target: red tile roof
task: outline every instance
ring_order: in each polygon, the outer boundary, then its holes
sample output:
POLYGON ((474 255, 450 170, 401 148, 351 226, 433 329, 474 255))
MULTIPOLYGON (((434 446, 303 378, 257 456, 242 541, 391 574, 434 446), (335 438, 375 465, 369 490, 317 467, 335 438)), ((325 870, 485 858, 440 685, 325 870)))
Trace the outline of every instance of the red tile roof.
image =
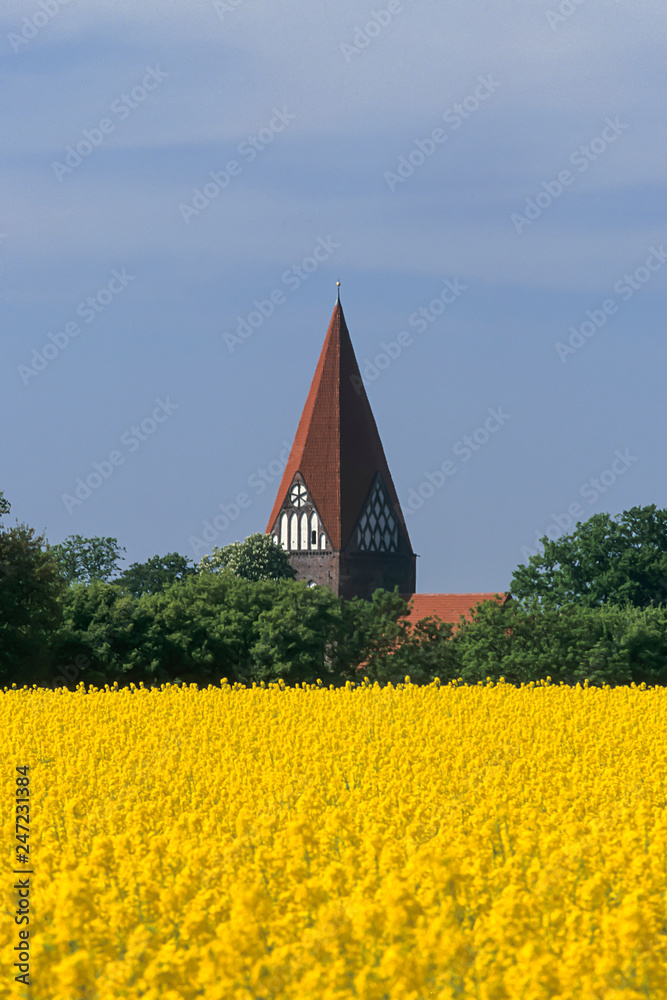
MULTIPOLYGON (((409 613, 406 620, 413 626, 421 619, 434 615, 446 622, 453 623, 455 627, 459 625, 461 614, 469 621, 472 616, 470 612, 480 601, 499 599, 503 603, 511 599, 509 593, 426 594, 403 594, 404 599, 409 601, 409 613)), ((363 661, 356 669, 361 671, 366 667, 367 661, 363 661)))
POLYGON ((381 474, 390 501, 407 539, 408 535, 377 428, 363 384, 340 302, 336 302, 318 363, 266 530, 272 530, 296 471, 302 475, 335 551, 340 551, 347 543, 358 520, 376 474, 381 474))
POLYGON ((498 595, 494 593, 469 593, 465 594, 421 594, 403 595, 410 600, 408 620, 412 625, 426 616, 436 616, 447 622, 458 624, 462 614, 468 621, 471 617, 471 610, 479 601, 498 599, 499 595, 502 602, 507 600, 509 595, 502 593, 498 595))

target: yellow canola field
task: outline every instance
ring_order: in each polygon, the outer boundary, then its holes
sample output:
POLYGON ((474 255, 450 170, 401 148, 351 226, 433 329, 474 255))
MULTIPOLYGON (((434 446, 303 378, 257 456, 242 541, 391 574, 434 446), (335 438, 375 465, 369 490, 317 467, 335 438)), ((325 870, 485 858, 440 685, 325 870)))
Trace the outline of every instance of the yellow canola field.
POLYGON ((254 688, 68 691, 10 690, 1 693, 3 850, 10 867, 14 862, 15 765, 30 765, 31 816, 30 989, 15 983, 9 967, 19 938, 8 882, 0 938, 4 980, 0 995, 38 1000, 250 1000, 256 998, 295 1000, 405 1000, 475 998, 482 1000, 630 1000, 667 998, 667 690, 634 688, 574 689, 552 686, 438 686, 254 688))

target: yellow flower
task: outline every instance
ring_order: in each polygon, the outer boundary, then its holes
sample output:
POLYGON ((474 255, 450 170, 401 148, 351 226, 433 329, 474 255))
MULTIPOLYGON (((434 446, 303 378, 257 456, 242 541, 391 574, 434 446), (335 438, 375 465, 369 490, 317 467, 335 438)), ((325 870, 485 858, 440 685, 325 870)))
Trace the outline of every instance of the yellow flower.
MULTIPOLYGON (((517 688, 500 679, 497 684, 415 686, 406 675, 405 685, 287 686, 282 682, 247 689, 238 684, 198 690, 192 685, 68 692, 12 688, 0 693, 1 759, 30 766, 30 857, 35 859, 30 901, 30 965, 39 1000, 249 1000, 344 1000, 355 995, 364 1000, 510 1000, 667 998, 667 820, 663 803, 667 780, 667 690, 646 688, 570 688, 548 681, 517 688)), ((5 804, 17 800, 12 765, 0 769, 0 793, 5 804)), ((0 922, 1 953, 12 954, 20 925, 0 922)), ((3 844, 15 845, 15 815, 3 809, 3 844)))

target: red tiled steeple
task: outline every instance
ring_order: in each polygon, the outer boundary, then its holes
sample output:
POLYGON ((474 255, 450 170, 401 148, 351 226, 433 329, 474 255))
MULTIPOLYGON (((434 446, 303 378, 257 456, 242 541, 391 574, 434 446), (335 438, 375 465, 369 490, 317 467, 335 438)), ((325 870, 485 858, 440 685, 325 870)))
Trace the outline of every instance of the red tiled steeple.
POLYGON ((334 550, 339 551, 346 546, 361 514, 376 475, 380 473, 390 502, 407 541, 408 536, 377 428, 362 381, 340 302, 335 306, 318 363, 289 457, 269 520, 267 533, 273 528, 295 474, 301 472, 334 550))

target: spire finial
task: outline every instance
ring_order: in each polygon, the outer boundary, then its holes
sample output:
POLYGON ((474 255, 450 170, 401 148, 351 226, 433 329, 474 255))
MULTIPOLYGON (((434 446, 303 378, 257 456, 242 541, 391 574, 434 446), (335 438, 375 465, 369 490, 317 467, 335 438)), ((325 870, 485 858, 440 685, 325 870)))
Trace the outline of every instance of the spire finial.
POLYGON ((336 282, 338 291, 337 296, 337 301, 340 302, 340 288, 341 284, 340 280, 336 280, 338 281, 336 282))

